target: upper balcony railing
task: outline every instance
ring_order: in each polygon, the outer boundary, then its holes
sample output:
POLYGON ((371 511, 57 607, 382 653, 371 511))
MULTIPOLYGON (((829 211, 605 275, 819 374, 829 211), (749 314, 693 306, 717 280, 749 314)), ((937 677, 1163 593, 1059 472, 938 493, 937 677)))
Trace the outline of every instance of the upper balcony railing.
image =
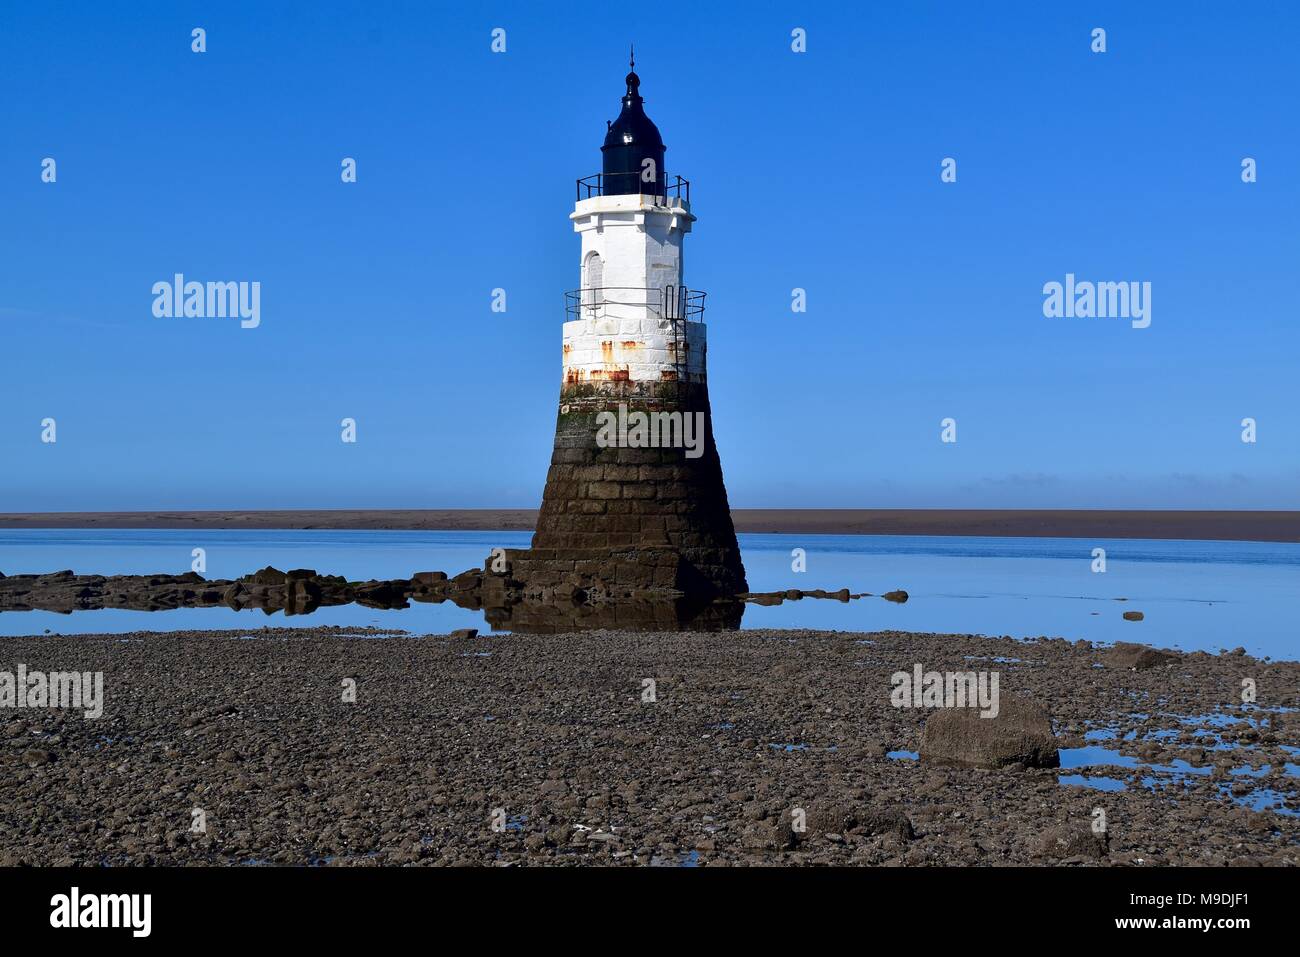
POLYGON ((589 287, 566 292, 566 321, 581 319, 635 319, 647 313, 654 317, 678 321, 702 321, 705 305, 706 292, 671 285, 662 288, 642 287, 589 287))
POLYGON ((577 180, 577 201, 597 196, 626 194, 631 195, 641 194, 660 198, 665 206, 670 198, 680 202, 684 199, 688 207, 690 202, 690 182, 680 176, 672 176, 663 183, 643 181, 640 173, 635 172, 611 174, 597 173, 577 180))

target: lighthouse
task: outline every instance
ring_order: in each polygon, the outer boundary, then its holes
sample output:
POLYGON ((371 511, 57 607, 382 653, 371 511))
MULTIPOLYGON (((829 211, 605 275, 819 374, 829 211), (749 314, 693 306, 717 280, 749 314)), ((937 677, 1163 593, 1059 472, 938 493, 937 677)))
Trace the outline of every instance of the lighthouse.
POLYGON ((569 218, 580 241, 577 289, 566 293, 557 417, 553 452, 531 550, 509 552, 510 575, 528 594, 596 601, 641 598, 667 590, 695 596, 730 597, 747 589, 714 437, 706 368, 705 293, 686 284, 683 243, 695 223, 688 180, 665 172, 666 148, 658 129, 646 113, 633 59, 618 117, 606 126, 600 172, 577 180, 576 202, 569 218))

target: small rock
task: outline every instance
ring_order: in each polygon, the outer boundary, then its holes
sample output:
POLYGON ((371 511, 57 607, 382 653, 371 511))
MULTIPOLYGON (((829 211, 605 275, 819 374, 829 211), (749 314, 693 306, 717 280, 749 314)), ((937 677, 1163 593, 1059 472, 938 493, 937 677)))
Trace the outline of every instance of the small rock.
POLYGON ((56 756, 53 752, 42 749, 33 748, 25 751, 22 757, 23 762, 33 767, 45 765, 56 761, 56 756))
POLYGON ((742 835, 742 842, 749 848, 763 850, 783 850, 793 848, 796 841, 796 836, 792 828, 788 812, 779 819, 770 819, 758 821, 746 828, 742 835))

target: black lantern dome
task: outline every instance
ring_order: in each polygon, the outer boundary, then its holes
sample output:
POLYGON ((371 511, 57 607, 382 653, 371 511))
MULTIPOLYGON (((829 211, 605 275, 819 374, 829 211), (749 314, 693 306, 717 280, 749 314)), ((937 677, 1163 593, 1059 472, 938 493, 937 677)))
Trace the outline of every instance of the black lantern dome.
POLYGON ((627 91, 622 100, 622 109, 617 119, 609 124, 603 148, 603 193, 607 195, 646 194, 659 195, 664 193, 664 161, 665 147, 658 129, 643 111, 643 99, 639 94, 640 79, 634 71, 634 56, 629 64, 633 71, 626 76, 627 91))

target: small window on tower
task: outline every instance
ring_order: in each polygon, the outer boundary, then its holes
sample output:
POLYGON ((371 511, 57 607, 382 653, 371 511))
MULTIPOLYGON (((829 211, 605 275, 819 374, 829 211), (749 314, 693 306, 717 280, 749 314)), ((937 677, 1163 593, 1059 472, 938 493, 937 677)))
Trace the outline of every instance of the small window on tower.
POLYGON ((625 133, 623 136, 623 140, 625 144, 631 144, 633 141, 633 136, 629 133, 625 133))

